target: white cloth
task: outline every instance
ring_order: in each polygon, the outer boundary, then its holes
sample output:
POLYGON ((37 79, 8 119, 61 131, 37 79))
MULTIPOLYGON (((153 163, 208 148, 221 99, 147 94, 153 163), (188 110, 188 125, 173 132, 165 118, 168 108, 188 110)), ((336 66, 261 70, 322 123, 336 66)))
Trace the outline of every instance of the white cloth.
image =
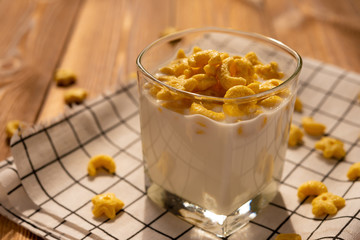
MULTIPOLYGON (((37 126, 20 137, 12 139, 12 157, 0 162, 0 213, 38 235, 47 239, 215 239, 218 238, 185 222, 153 204, 145 195, 136 82, 132 83, 112 93, 102 95, 95 99, 75 108, 46 126, 37 126), (114 220, 93 217, 91 199, 95 194, 112 191, 125 203, 125 207, 114 220), (86 168, 89 158, 96 154, 107 154, 113 156, 117 165, 116 175, 101 173, 95 178, 88 177, 86 168)), ((360 181, 347 181, 346 174, 351 164, 359 161, 360 151, 359 135, 360 131, 360 105, 356 99, 360 89, 360 75, 310 59, 304 59, 299 94, 304 106, 304 113, 294 113, 293 123, 300 125, 301 117, 310 115, 327 126, 327 134, 344 141, 347 154, 343 161, 325 159, 313 147, 316 139, 305 136, 304 145, 288 150, 282 179, 278 195, 262 213, 243 228, 229 237, 229 239, 272 239, 279 233, 298 233, 305 239, 360 239, 360 181), (315 219, 312 213, 310 201, 301 204, 297 198, 297 186, 308 180, 321 180, 327 185, 330 192, 345 198, 347 205, 334 215, 315 219)))

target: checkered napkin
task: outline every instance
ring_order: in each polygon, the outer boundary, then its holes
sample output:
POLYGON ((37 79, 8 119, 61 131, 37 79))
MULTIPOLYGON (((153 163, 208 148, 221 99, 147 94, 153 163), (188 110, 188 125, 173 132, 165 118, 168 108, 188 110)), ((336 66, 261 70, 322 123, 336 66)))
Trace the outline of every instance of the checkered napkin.
MULTIPOLYGON (((105 94, 72 110, 45 126, 38 126, 26 132, 20 137, 12 139, 12 157, 0 162, 0 213, 38 235, 47 239, 217 239, 217 238, 179 219, 167 211, 155 206, 145 195, 136 83, 131 83, 110 94, 105 94), (116 196, 125 202, 125 208, 119 212, 114 220, 93 217, 91 199, 95 195, 105 192, 114 192, 116 196), (113 156, 117 164, 116 174, 110 175, 104 171, 94 178, 87 176, 87 163, 90 157, 97 154, 107 154, 113 156)), ((288 150, 283 174, 278 195, 263 212, 246 226, 229 237, 229 239, 274 239, 278 233, 300 233, 303 239, 360 239, 360 181, 347 181, 346 172, 352 163, 360 161, 360 145, 359 141, 360 127, 360 105, 357 101, 357 95, 360 90, 360 76, 342 69, 309 59, 304 59, 299 96, 303 103, 304 113, 294 113, 293 122, 299 126, 301 117, 310 115, 327 126, 327 134, 343 141, 347 152, 346 158, 342 161, 323 158, 313 147, 316 139, 305 136, 304 145, 288 150), (297 198, 297 186, 308 180, 321 180, 328 186, 329 191, 346 198, 346 206, 335 215, 316 218, 312 215, 310 200, 301 204, 297 198)))

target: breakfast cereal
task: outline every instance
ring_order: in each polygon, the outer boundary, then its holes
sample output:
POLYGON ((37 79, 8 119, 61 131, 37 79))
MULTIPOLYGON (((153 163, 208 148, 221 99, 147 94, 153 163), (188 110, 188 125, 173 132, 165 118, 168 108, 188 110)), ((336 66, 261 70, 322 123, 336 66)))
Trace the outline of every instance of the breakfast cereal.
POLYGON ((74 103, 79 104, 83 102, 86 98, 88 93, 87 92, 85 89, 81 88, 72 88, 66 91, 65 91, 64 95, 64 99, 67 105, 68 103, 69 105, 74 103))
POLYGON ((288 143, 289 146, 293 147, 301 143, 302 143, 302 139, 304 134, 303 133, 301 129, 297 126, 293 124, 291 124, 290 129, 288 143))
POLYGON ((112 157, 111 157, 107 155, 97 155, 93 157, 92 157, 88 163, 88 167, 87 168, 89 176, 95 176, 96 174, 96 169, 102 167, 107 169, 110 174, 114 173, 116 168, 116 165, 112 157))
POLYGON ((325 214, 328 214, 332 215, 337 213, 338 209, 339 209, 345 206, 345 200, 341 197, 328 192, 321 194, 312 200, 312 208, 313 206, 312 213, 317 217, 319 217, 325 214))
POLYGON ((358 162, 353 164, 352 164, 349 169, 347 173, 347 176, 349 180, 353 181, 360 177, 360 162, 358 162))
POLYGON ((323 156, 326 158, 330 158, 341 159, 346 155, 346 153, 344 149, 344 143, 339 140, 329 137, 322 137, 321 140, 315 143, 315 149, 321 150, 323 152, 323 156))
POLYGON ((77 76, 72 71, 65 69, 60 69, 56 71, 54 78, 55 81, 58 86, 68 86, 76 82, 77 78, 77 76))
POLYGON ((120 199, 116 198, 115 194, 113 193, 104 193, 106 194, 101 194, 97 195, 92 198, 93 208, 92 212, 95 217, 99 217, 103 215, 111 219, 115 219, 116 213, 124 207, 124 204, 120 199))
POLYGON ((324 124, 317 122, 311 117, 303 117, 302 120, 302 125, 306 133, 312 136, 320 136, 324 134, 325 132, 326 127, 324 124))
POLYGON ((310 196, 315 195, 315 196, 319 195, 328 191, 326 185, 323 183, 319 181, 313 180, 309 181, 308 181, 299 186, 298 189, 297 195, 300 200, 302 200, 307 197, 310 196))

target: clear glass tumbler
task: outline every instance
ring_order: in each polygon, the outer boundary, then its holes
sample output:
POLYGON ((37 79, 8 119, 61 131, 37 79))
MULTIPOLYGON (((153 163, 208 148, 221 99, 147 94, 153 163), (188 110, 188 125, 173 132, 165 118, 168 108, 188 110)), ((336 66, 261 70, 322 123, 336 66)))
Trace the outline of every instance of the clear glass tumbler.
POLYGON ((140 113, 143 156, 145 164, 146 187, 148 196, 156 203, 189 222, 220 237, 226 237, 253 219, 275 196, 282 172, 289 131, 298 82, 298 78, 302 65, 301 57, 295 51, 278 41, 261 35, 226 29, 212 28, 202 28, 183 31, 160 39, 146 47, 137 58, 138 78, 138 85, 140 97, 140 113), (168 85, 156 77, 159 69, 174 59, 179 49, 183 49, 186 54, 191 54, 195 46, 204 50, 210 49, 242 56, 251 51, 256 53, 260 60, 267 63, 273 61, 277 62, 280 70, 284 73, 283 83, 267 91, 249 96, 234 98, 224 98, 183 91, 168 85), (264 109, 257 115, 240 121, 217 121, 201 114, 190 114, 188 107, 190 103, 198 103, 204 106, 215 105, 220 107, 226 104, 233 106, 242 106, 250 103, 255 104, 271 96, 280 96, 282 100, 277 106, 264 109), (157 99, 151 92, 154 86, 158 89, 165 89, 179 97, 175 100, 167 101, 157 99))

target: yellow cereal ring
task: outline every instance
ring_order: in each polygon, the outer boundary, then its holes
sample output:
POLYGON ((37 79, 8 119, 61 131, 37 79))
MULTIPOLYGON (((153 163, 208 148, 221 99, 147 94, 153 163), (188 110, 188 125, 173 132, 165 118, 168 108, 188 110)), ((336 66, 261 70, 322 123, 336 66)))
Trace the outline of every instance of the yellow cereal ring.
POLYGON ((218 78, 220 83, 223 88, 227 90, 234 86, 241 85, 246 85, 247 83, 246 79, 242 77, 235 77, 231 75, 230 70, 234 64, 234 58, 233 58, 230 57, 225 59, 220 68, 220 70, 218 73, 218 78))
POLYGON ((213 65, 218 65, 222 63, 221 57, 219 52, 214 50, 204 50, 195 53, 189 56, 188 61, 189 66, 197 68, 202 67, 203 67, 208 64, 213 65))
POLYGON ((212 65, 209 64, 205 65, 203 69, 206 74, 209 75, 215 76, 217 72, 218 68, 221 65, 212 65))
POLYGON ((173 75, 177 77, 183 74, 184 74, 185 70, 189 69, 188 60, 187 58, 178 58, 180 59, 176 59, 166 66, 160 68, 160 72, 169 75, 173 75))
POLYGON ((344 149, 344 143, 336 139, 329 137, 323 137, 321 140, 315 143, 315 148, 322 151, 325 158, 332 158, 339 159, 343 158, 346 154, 346 153, 344 149))
POLYGON ((113 193, 104 193, 106 194, 101 194, 97 195, 92 198, 93 208, 92 212, 95 217, 99 217, 103 215, 103 214, 107 216, 108 218, 113 219, 115 218, 117 212, 123 208, 124 204, 120 199, 116 198, 115 194, 113 193))
POLYGON ((224 113, 220 112, 215 112, 211 110, 206 109, 205 107, 197 103, 193 102, 190 108, 190 114, 200 114, 210 118, 217 121, 222 121, 226 118, 225 117, 224 113))
POLYGON ((312 117, 303 117, 302 120, 302 125, 306 133, 313 136, 320 136, 324 134, 325 132, 326 127, 324 124, 314 121, 312 117))
POLYGON ((347 176, 349 180, 353 181, 360 177, 360 162, 358 162, 353 164, 352 164, 349 169, 347 173, 347 176))
POLYGON ((328 191, 326 185, 323 183, 319 181, 311 180, 312 181, 308 181, 299 186, 298 189, 297 195, 300 200, 304 199, 305 197, 315 195, 315 196, 319 195, 328 191))
POLYGON ((274 108, 280 105, 283 100, 282 98, 276 95, 272 96, 271 96, 264 99, 259 102, 259 106, 260 105, 266 108, 274 108))
POLYGON ((262 64, 255 53, 254 52, 250 52, 246 54, 245 57, 247 59, 251 62, 252 65, 255 65, 262 64))
POLYGON ((236 98, 243 97, 253 95, 256 93, 253 90, 246 86, 240 85, 236 85, 238 86, 234 86, 227 90, 225 95, 224 98, 236 98))
POLYGON ((315 216, 319 217, 325 214, 328 214, 332 215, 337 213, 338 209, 339 209, 345 206, 345 200, 341 197, 328 192, 321 194, 312 200, 312 208, 313 206, 312 212, 315 216))
POLYGON ((248 59, 240 57, 241 58, 235 58, 234 56, 234 60, 235 74, 234 72, 233 76, 239 76, 244 78, 247 80, 247 84, 250 84, 252 81, 254 77, 254 72, 255 74, 254 68, 250 61, 248 59))
POLYGON ((255 95, 256 94, 260 92, 260 82, 255 81, 255 82, 248 84, 247 87, 254 91, 255 95))
POLYGON ((197 84, 196 87, 197 91, 203 91, 217 84, 217 80, 215 77, 205 74, 197 74, 193 76, 190 78, 196 80, 197 84))
POLYGON ((107 155, 97 155, 93 157, 92 157, 89 162, 88 164, 88 168, 87 168, 89 176, 95 176, 96 174, 96 169, 102 167, 106 168, 108 171, 111 174, 115 172, 116 166, 114 161, 113 158, 107 155))
POLYGON ((246 115, 246 113, 241 110, 240 109, 238 105, 236 104, 225 104, 227 103, 223 104, 223 111, 226 115, 234 117, 238 117, 246 115))
POLYGON ((265 65, 261 64, 259 64, 255 65, 255 73, 257 73, 261 78, 265 79, 265 80, 274 78, 279 79, 281 79, 284 75, 283 73, 278 71, 278 64, 275 62, 270 62, 270 63, 265 65))
POLYGON ((264 92, 269 90, 280 85, 283 81, 276 79, 271 79, 264 82, 265 83, 260 84, 259 88, 259 92, 264 92))
POLYGON ((189 100, 184 98, 174 101, 167 101, 161 104, 164 107, 173 111, 177 112, 181 114, 184 114, 185 110, 190 108, 191 104, 192 104, 191 100, 189 100))

